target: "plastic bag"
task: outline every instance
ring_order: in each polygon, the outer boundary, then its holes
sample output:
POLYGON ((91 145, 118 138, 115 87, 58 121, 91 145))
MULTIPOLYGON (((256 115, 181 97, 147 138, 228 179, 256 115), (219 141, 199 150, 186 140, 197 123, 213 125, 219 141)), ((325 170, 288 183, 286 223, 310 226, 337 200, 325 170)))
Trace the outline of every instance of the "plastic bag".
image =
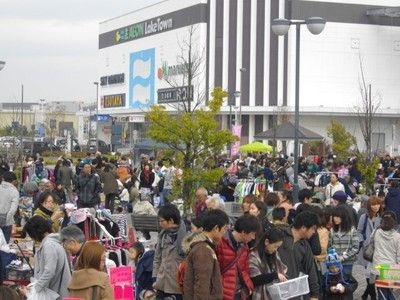
POLYGON ((47 288, 43 288, 40 292, 36 291, 36 290, 33 284, 29 289, 27 295, 27 300, 55 300, 59 298, 60 296, 59 294, 47 288))

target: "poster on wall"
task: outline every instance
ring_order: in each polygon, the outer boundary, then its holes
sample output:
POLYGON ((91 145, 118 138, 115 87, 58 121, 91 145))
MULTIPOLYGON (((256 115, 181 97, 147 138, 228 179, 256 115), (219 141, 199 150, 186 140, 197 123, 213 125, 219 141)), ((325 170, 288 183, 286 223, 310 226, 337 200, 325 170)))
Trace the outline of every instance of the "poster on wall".
POLYGON ((155 48, 150 48, 152 49, 148 49, 136 52, 130 53, 129 72, 129 108, 139 109, 143 109, 148 108, 156 102, 154 102, 155 94, 155 48))

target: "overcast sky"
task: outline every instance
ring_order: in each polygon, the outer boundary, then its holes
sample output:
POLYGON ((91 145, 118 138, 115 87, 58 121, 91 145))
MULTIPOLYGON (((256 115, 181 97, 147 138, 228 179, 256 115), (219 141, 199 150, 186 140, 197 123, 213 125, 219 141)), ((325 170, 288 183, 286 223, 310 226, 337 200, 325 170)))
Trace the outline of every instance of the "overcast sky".
POLYGON ((133 11, 137 9, 161 1, 159 0, 0 0, 0 61, 6 61, 6 67, 0 71, 0 102, 21 101, 21 85, 24 84, 24 101, 29 102, 39 101, 40 98, 49 101, 78 101, 95 102, 96 88, 93 82, 97 80, 97 67, 99 22, 133 11))

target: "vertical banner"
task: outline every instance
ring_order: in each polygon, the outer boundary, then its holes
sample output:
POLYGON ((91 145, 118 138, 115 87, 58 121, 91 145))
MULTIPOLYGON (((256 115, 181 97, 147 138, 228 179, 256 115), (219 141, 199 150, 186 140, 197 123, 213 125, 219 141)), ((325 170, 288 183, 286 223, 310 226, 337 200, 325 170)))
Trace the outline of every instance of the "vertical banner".
POLYGON ((111 284, 114 289, 114 296, 115 300, 129 300, 134 299, 133 282, 133 271, 131 266, 123 266, 121 267, 114 267, 109 269, 109 275, 111 284))
POLYGON ((235 155, 238 155, 239 153, 240 142, 241 132, 242 125, 232 125, 232 134, 236 136, 238 139, 238 140, 231 144, 231 157, 235 155))

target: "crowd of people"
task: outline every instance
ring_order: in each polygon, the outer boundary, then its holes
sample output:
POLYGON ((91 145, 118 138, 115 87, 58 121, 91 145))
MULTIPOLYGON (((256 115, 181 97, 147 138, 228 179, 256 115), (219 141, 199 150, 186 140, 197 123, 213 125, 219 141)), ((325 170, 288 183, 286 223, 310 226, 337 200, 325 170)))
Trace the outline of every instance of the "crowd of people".
MULTIPOLYGON (((145 248, 146 240, 153 238, 148 231, 142 232, 143 239, 125 246, 135 274, 136 299, 272 299, 270 288, 273 284, 299 278, 303 274, 308 275, 308 292, 298 296, 304 299, 352 299, 359 282, 353 277, 353 264, 361 264, 365 269, 367 285, 362 299, 396 299, 390 288, 375 288, 376 264, 400 264, 400 233, 396 232, 400 213, 400 162, 388 156, 383 158, 376 174, 376 192, 361 196, 363 180, 354 158, 341 163, 333 157, 300 159, 298 199, 292 199, 293 171, 293 158, 281 156, 274 159, 261 155, 231 161, 216 157, 216 165, 225 171, 221 179, 210 191, 201 186, 196 189, 191 214, 184 215, 173 203, 171 194, 175 178, 182 177, 182 171, 173 165, 173 160, 166 158, 157 161, 145 156, 135 170, 124 156, 114 161, 100 155, 88 155, 74 164, 70 159, 60 157, 53 171, 47 168, 42 159, 27 158, 22 175, 22 190, 18 190, 18 180, 14 173, 6 169, 2 170, 0 189, 0 253, 16 253, 8 245, 17 224, 35 243, 34 266, 34 283, 30 289, 20 287, 21 298, 33 291, 40 293, 47 289, 57 293, 59 298, 72 297, 87 299, 115 299, 106 269, 114 265, 109 259, 107 248, 102 243, 87 240, 84 228, 77 227, 71 219, 71 211, 83 208, 103 208, 112 213, 129 213, 158 216, 160 230, 153 249, 145 248), (372 261, 365 260, 362 253, 373 237, 375 244, 375 251, 372 261), (241 205, 241 214, 231 214, 229 202, 241 205)), ((2 287, 0 295, 13 292, 2 287)))

